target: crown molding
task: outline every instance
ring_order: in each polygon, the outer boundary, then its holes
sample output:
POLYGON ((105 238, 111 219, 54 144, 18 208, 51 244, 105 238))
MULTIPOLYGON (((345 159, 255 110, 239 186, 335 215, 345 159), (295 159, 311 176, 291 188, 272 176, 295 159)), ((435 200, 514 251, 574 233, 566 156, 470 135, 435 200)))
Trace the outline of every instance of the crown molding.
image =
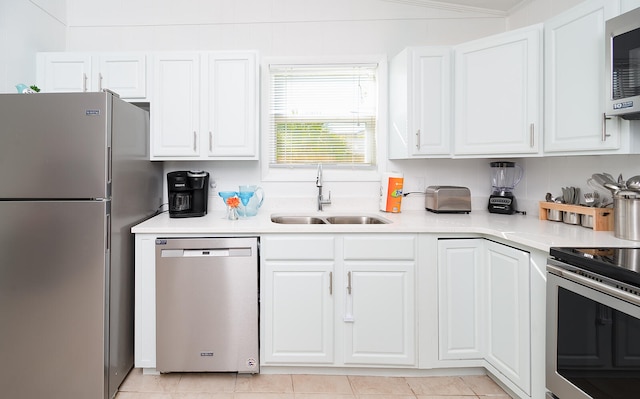
MULTIPOLYGON (((404 4, 422 7, 447 10, 457 12, 471 12, 492 15, 490 16, 506 17, 509 15, 509 11, 504 11, 493 9, 475 7, 432 0, 381 0, 383 1, 395 3, 404 4)), ((526 2, 527 0, 522 1, 526 2)))

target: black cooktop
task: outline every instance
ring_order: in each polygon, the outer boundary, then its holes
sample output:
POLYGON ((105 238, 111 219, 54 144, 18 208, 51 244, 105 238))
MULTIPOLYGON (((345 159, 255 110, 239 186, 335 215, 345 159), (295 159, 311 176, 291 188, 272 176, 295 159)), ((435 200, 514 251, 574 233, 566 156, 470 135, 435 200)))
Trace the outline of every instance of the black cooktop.
POLYGON ((612 279, 632 285, 640 288, 640 248, 580 248, 552 247, 550 250, 550 256, 564 263, 590 271, 612 279))

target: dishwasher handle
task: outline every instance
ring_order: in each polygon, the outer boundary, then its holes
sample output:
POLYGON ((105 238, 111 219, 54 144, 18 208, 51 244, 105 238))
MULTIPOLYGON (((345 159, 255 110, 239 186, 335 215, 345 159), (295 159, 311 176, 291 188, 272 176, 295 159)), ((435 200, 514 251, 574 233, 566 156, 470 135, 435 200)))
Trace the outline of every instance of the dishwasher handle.
POLYGON ((208 257, 243 257, 252 256, 252 252, 251 248, 216 248, 210 249, 207 248, 203 249, 161 249, 161 257, 166 258, 185 258, 208 257))

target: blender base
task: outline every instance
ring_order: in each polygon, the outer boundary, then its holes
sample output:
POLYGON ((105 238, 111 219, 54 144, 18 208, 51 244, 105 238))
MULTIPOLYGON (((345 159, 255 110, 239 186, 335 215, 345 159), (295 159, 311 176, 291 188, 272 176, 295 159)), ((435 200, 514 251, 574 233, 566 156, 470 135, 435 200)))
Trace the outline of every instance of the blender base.
POLYGON ((507 214, 512 214, 516 213, 516 198, 512 195, 508 195, 511 193, 504 193, 504 195, 490 195, 489 200, 488 206, 488 210, 490 213, 507 214))

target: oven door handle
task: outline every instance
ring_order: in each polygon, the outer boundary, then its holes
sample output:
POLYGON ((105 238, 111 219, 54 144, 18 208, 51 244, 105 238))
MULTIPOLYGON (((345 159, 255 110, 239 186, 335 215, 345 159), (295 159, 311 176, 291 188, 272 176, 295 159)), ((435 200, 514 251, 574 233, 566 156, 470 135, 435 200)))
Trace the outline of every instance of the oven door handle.
POLYGON ((624 291, 599 282, 570 271, 563 269, 559 267, 547 264, 547 271, 551 273, 567 279, 595 290, 612 296, 619 299, 632 303, 632 304, 640 306, 640 298, 637 296, 624 291))

